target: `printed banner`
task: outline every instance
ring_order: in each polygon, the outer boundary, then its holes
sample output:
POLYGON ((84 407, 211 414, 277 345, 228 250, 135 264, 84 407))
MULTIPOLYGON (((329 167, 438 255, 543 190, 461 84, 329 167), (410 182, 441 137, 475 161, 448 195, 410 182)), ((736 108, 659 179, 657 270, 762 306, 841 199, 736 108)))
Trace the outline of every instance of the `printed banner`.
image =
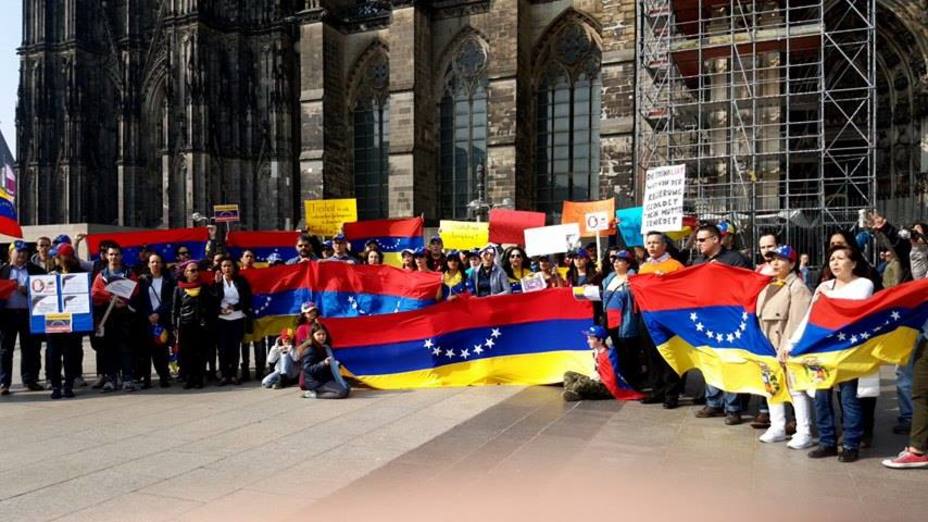
POLYGON ((461 250, 484 247, 489 241, 489 223, 440 220, 439 234, 446 249, 456 249, 461 250))
POLYGON ((308 231, 313 234, 331 237, 341 232, 343 224, 357 221, 357 203, 355 198, 348 198, 344 199, 310 200, 304 200, 305 221, 308 231))
POLYGON ((643 206, 643 216, 640 230, 642 234, 652 231, 665 232, 679 231, 683 229, 683 205, 685 189, 685 165, 673 165, 652 168, 647 170, 643 206))

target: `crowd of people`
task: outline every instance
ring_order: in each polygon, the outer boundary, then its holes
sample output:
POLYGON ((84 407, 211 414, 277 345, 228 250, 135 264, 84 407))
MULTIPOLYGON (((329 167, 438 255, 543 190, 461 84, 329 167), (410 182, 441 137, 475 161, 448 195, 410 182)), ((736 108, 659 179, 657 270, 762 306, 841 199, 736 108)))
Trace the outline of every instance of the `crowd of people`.
MULTIPOLYGON (((274 390, 298 384, 306 398, 345 398, 351 390, 331 349, 331 339, 315 303, 304 303, 294 324, 275 337, 246 341, 254 326, 251 290, 241 271, 260 269, 255 253, 246 249, 238 260, 230 258, 220 240, 210 239, 205 260, 193 260, 186 246, 175 249, 177 262, 168 267, 160 255, 144 248, 135 263, 127 263, 118 244, 103 240, 94 260, 80 259, 70 237, 39 238, 31 258, 29 244, 18 240, 10 246, 10 262, 0 267, 0 279, 15 280, 18 286, 0 310, 0 395, 11 394, 13 349, 19 339, 22 381, 27 391, 51 390, 51 398, 73 397, 77 388, 88 386, 108 392, 152 387, 152 367, 162 388, 179 382, 186 389, 240 384, 253 378, 274 390), (30 275, 89 272, 96 330, 89 338, 96 355, 95 383, 83 381, 83 335, 77 333, 31 334, 26 284, 30 275), (131 299, 121 298, 106 289, 110 281, 127 278, 139 283, 131 299), (45 344, 45 387, 40 382, 41 344, 45 344)), ((609 398, 621 387, 646 404, 660 404, 669 409, 680 407, 686 376, 677 375, 656 349, 635 307, 629 278, 636 274, 666 274, 706 262, 752 269, 771 279, 759 296, 756 309, 761 329, 783 362, 805 327, 811 305, 820 295, 864 300, 877 291, 928 275, 928 226, 918 223, 900 230, 875 213, 853 233, 841 230, 829 236, 820 273, 813 272, 808 255, 782 243, 774 232, 759 235, 756 256, 734 250, 725 224, 701 224, 680 249, 663 233, 646 233, 643 247, 610 247, 599 253, 595 242, 562 255, 529 258, 521 246, 488 245, 474 250, 446 250, 440 236, 430 237, 426 248, 402 251, 401 270, 441 273, 442 283, 438 300, 451 300, 465 293, 480 297, 523 292, 529 279, 542 280, 547 288, 597 286, 602 300, 594 309, 595 328, 587 332, 597 361, 615 361, 590 381, 571 377, 565 400, 609 398), (868 245, 877 245, 882 263, 872 267, 864 253, 868 245), (616 357, 605 358, 603 350, 612 350, 616 357)), ((839 430, 833 390, 819 390, 813 397, 794 392, 790 408, 706 385, 703 396, 695 398, 697 418, 721 418, 727 426, 742 424, 749 405, 757 405, 750 426, 764 430, 758 439, 769 444, 784 442, 792 449, 811 449, 810 458, 836 457, 843 462, 852 462, 874 441, 877 386, 862 378, 837 385, 841 426, 839 430)), ((883 462, 888 467, 928 467, 928 361, 924 331, 908 365, 897 368, 898 421, 891 431, 910 434, 910 444, 896 457, 883 462)), ((381 265, 385 257, 376 240, 369 241, 361 252, 352 252, 345 236, 338 234, 327 242, 301 233, 290 260, 273 253, 267 259, 267 266, 313 261, 381 265)))

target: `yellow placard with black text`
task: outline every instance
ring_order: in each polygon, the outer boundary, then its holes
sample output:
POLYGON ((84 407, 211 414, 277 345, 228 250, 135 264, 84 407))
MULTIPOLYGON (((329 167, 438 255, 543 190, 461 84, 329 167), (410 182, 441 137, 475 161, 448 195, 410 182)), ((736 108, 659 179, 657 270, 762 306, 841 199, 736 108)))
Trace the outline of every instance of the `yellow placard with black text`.
POLYGON ((355 198, 348 198, 344 199, 304 200, 304 208, 306 227, 310 233, 322 236, 334 236, 340 232, 344 223, 357 221, 357 203, 355 198))

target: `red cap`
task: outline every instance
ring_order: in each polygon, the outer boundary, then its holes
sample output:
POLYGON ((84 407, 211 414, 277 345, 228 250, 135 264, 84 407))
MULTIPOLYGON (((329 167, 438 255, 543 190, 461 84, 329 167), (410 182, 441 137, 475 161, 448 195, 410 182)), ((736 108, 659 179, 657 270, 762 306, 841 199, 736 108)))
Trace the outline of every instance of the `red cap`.
POLYGON ((57 247, 57 252, 58 256, 68 256, 73 257, 75 253, 73 247, 69 244, 62 244, 57 247))

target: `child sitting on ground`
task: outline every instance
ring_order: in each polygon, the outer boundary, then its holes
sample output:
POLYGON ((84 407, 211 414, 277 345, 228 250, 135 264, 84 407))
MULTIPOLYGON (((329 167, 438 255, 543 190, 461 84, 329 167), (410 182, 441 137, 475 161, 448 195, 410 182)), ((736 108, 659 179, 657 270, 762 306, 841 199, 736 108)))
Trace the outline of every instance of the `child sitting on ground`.
POLYGON ((311 325, 303 325, 298 329, 297 340, 301 341, 305 336, 311 342, 302 363, 302 373, 300 377, 300 386, 304 391, 303 398, 330 399, 339 399, 346 398, 350 392, 350 387, 341 375, 339 362, 335 359, 330 345, 331 340, 326 328, 321 323, 315 323, 311 325))
POLYGON ((301 370, 300 361, 300 350, 292 345, 293 331, 289 328, 285 328, 280 334, 267 356, 267 363, 274 366, 274 371, 267 375, 262 381, 262 386, 266 388, 280 389, 293 382, 298 378, 301 370))
POLYGON ((607 331, 601 326, 595 325, 583 332, 592 351, 596 368, 596 372, 592 378, 576 372, 568 372, 563 376, 564 390, 562 395, 565 401, 614 399, 621 400, 639 400, 645 396, 634 390, 624 379, 618 371, 619 365, 616 350, 606 345, 607 331))

